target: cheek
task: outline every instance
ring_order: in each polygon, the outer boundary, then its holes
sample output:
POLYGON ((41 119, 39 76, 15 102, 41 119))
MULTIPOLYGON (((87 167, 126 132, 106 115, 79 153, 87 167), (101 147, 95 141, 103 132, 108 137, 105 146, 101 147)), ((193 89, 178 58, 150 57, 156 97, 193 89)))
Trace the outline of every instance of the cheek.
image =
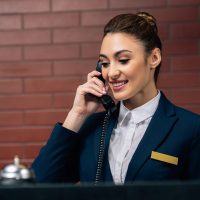
POLYGON ((143 68, 144 67, 138 66, 132 66, 128 69, 131 69, 126 71, 126 76, 127 74, 128 79, 135 79, 133 80, 138 79, 143 76, 144 76, 145 72, 143 68))
POLYGON ((135 66, 135 68, 133 68, 132 72, 129 73, 131 73, 136 77, 140 78, 138 77, 144 77, 149 74, 149 69, 147 65, 143 64, 142 64, 140 65, 135 66))
POLYGON ((108 70, 106 68, 102 68, 102 75, 103 77, 107 82, 108 78, 108 70))
POLYGON ((131 88, 132 86, 134 90, 135 87, 141 87, 146 84, 149 80, 149 76, 148 67, 146 66, 140 66, 138 67, 133 69, 128 72, 130 73, 127 73, 127 77, 129 81, 130 84, 129 85, 131 88))

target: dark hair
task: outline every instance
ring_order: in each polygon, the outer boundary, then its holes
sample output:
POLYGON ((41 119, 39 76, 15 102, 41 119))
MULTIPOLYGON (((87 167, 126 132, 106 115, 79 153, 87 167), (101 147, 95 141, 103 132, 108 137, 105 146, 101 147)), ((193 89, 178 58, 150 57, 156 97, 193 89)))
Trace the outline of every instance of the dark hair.
MULTIPOLYGON (((151 51, 156 47, 162 50, 162 44, 160 39, 158 35, 158 31, 156 23, 156 19, 151 15, 149 13, 143 12, 139 12, 135 14, 121 14, 116 16, 109 21, 104 28, 104 33, 103 37, 104 37, 109 33, 115 33, 119 32, 126 33, 132 35, 133 35, 138 39, 143 42, 145 48, 145 52, 147 56, 150 55, 151 51)), ((156 69, 155 71, 154 78, 155 82, 157 82, 157 80, 161 65, 161 62, 156 69)))

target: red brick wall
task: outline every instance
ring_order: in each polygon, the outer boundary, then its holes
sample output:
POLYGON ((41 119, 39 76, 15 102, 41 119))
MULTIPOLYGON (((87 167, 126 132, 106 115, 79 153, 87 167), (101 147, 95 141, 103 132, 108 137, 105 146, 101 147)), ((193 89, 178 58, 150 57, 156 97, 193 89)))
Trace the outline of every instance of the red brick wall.
POLYGON ((175 103, 200 114, 200 0, 107 0, 7 0, 5 1, 0 1, 0 167, 10 162, 14 155, 19 155, 24 163, 30 163, 48 137, 55 122, 63 120, 72 103, 75 89, 83 80, 86 74, 95 67, 104 24, 113 16, 125 12, 135 12, 139 10, 150 12, 157 18, 160 30, 160 35, 163 41, 163 64, 159 82, 159 86, 175 103))

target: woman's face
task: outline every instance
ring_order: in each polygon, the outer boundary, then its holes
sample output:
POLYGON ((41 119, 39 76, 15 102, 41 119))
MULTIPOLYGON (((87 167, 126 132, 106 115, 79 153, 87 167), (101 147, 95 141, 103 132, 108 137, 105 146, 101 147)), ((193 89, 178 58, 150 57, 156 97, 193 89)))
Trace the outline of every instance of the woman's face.
POLYGON ((124 33, 108 33, 104 38, 102 42, 100 53, 100 61, 102 64, 102 73, 105 80, 107 81, 115 99, 119 101, 123 100, 126 107, 130 109, 142 105, 155 96, 156 96, 157 92, 154 79, 154 72, 156 66, 152 65, 152 62, 155 61, 156 57, 153 53, 147 57, 145 53, 144 46, 142 42, 138 40, 134 37, 128 34, 124 33))

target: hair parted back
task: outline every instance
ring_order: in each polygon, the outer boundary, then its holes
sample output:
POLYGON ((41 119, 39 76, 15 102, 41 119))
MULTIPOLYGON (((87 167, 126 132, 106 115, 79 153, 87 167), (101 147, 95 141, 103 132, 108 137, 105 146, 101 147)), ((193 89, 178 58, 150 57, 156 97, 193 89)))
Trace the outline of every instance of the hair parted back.
MULTIPOLYGON (((116 16, 109 21, 105 26, 104 29, 104 33, 103 37, 104 37, 109 33, 126 33, 132 35, 141 41, 144 45, 146 55, 148 56, 154 48, 158 48, 162 51, 162 44, 160 39, 158 35, 158 30, 156 22, 156 20, 153 16, 146 12, 139 12, 135 14, 128 13, 126 14, 121 14, 116 16)), ((155 83, 157 80, 161 65, 161 62, 156 69, 155 72, 154 77, 155 83)))

